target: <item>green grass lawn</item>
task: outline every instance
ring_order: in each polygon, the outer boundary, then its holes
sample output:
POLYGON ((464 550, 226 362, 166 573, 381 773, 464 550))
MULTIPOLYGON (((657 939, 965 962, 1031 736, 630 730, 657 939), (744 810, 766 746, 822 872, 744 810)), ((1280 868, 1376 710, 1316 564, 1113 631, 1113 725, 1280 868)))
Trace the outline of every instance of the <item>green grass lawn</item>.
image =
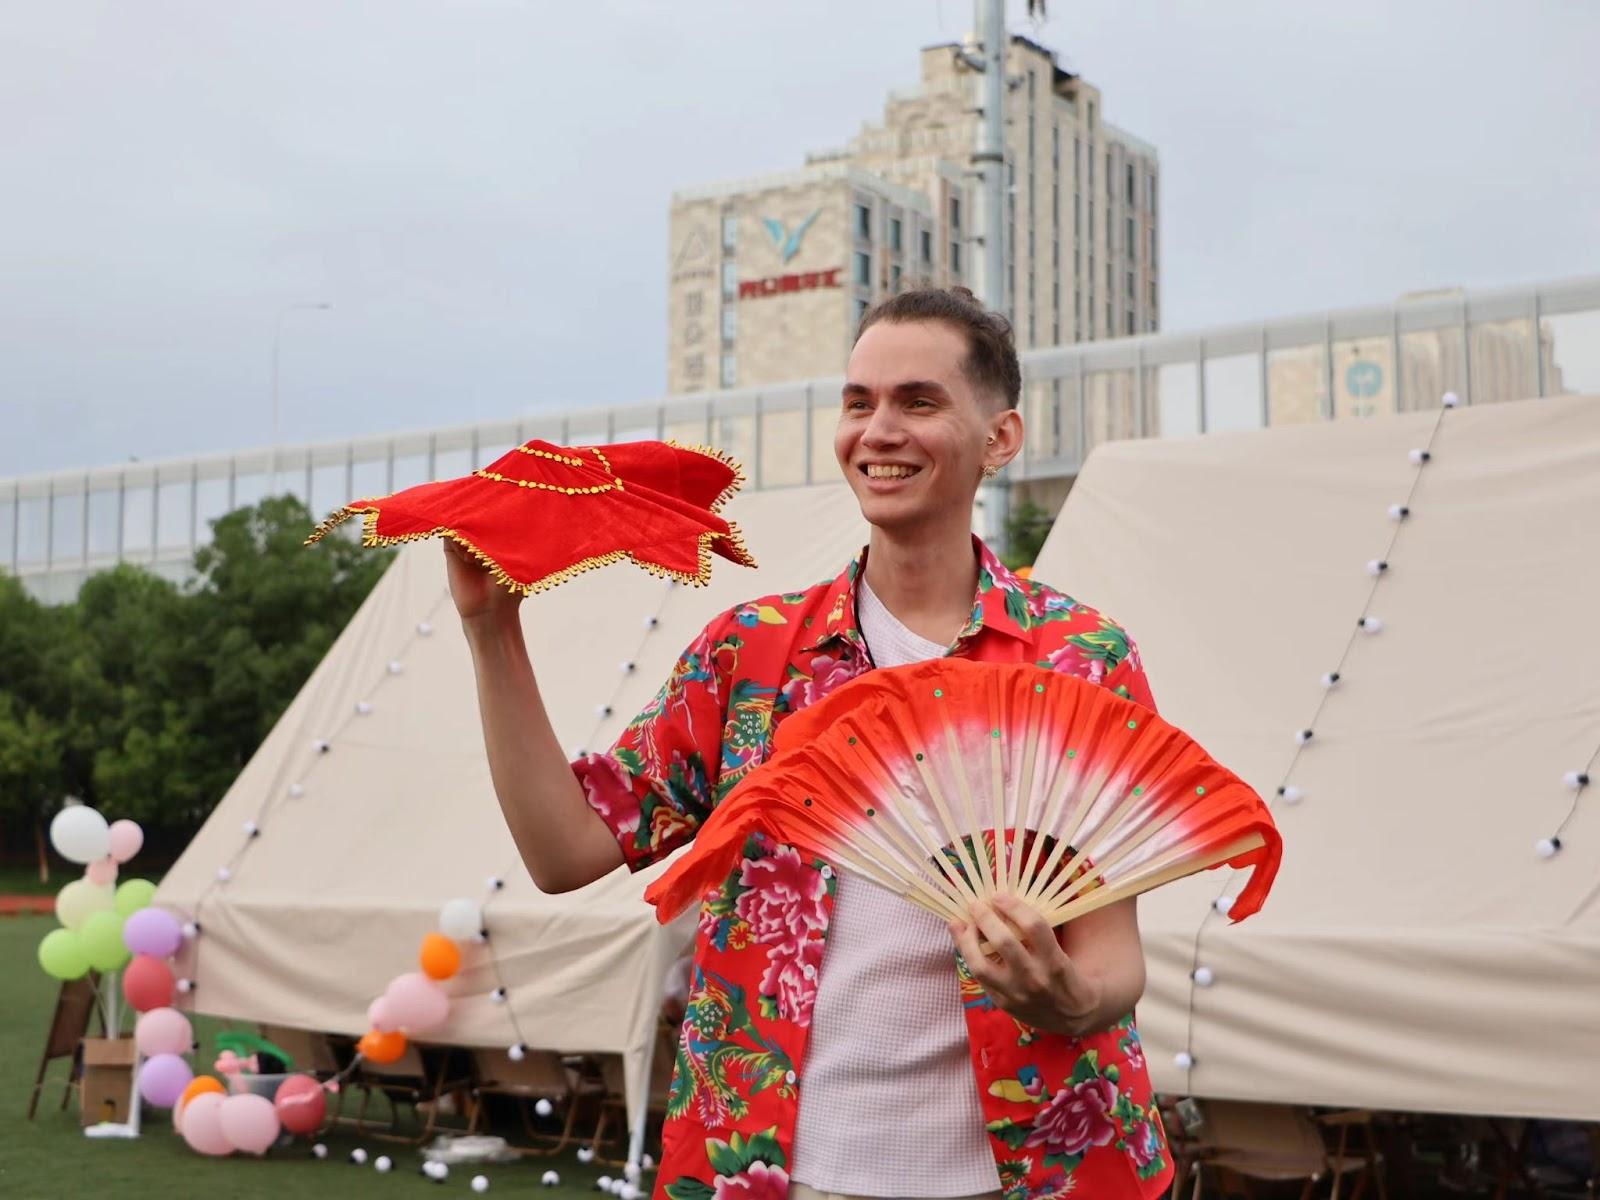
MULTIPOLYGON (((413 1146, 359 1139, 341 1130, 323 1138, 331 1151, 326 1161, 313 1158, 308 1138, 259 1159, 238 1156, 217 1160, 197 1156, 174 1134, 165 1111, 146 1112, 143 1137, 136 1141, 91 1140, 82 1136, 75 1102, 65 1114, 57 1111, 66 1061, 52 1064, 38 1119, 25 1120, 28 1099, 59 986, 40 970, 34 953, 39 940, 56 925, 53 917, 0 918, 0 1196, 13 1200, 62 1197, 125 1200, 225 1197, 229 1200, 297 1200, 301 1197, 395 1197, 452 1194, 472 1196, 469 1179, 480 1172, 490 1178, 489 1196, 536 1194, 549 1198, 599 1196, 593 1182, 610 1168, 579 1165, 571 1155, 499 1165, 453 1167, 449 1181, 439 1186, 416 1173, 422 1158, 413 1146), (394 1161, 394 1171, 387 1175, 348 1163, 349 1151, 365 1145, 372 1159, 383 1153, 394 1161), (558 1170, 562 1183, 545 1189, 539 1181, 547 1169, 558 1170)), ((196 1034, 207 1049, 222 1023, 201 1019, 196 1034)))

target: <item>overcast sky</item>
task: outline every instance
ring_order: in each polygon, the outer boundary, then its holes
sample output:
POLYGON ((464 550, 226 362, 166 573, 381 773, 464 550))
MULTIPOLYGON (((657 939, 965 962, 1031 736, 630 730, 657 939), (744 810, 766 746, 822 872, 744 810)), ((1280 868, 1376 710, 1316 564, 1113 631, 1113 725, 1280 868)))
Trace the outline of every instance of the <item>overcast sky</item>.
MULTIPOLYGON (((5 0, 0 22, 0 476, 267 444, 273 321, 287 303, 325 301, 333 310, 292 312, 283 326, 283 438, 316 440, 505 416, 540 408, 647 400, 664 391, 666 219, 674 187, 800 165, 806 150, 839 144, 881 111, 886 89, 915 84, 919 46, 959 37, 973 24, 971 0, 808 0, 804 3, 501 0, 5 0)), ((1162 161, 1163 327, 1170 330, 1384 300, 1424 286, 1501 286, 1600 271, 1600 6, 1589 0, 1075 0, 1054 0, 1042 29, 1013 0, 1011 20, 1104 90, 1105 117, 1158 147, 1162 161)))

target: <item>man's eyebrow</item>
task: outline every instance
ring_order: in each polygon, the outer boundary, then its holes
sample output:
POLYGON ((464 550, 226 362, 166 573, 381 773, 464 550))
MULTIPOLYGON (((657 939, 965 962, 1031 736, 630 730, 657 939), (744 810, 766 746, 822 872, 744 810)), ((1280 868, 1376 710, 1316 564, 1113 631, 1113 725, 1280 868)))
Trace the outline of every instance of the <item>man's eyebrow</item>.
MULTIPOLYGON (((931 380, 914 380, 897 384, 892 390, 896 396, 919 395, 931 394, 941 397, 948 397, 949 393, 943 385, 931 380)), ((867 396, 872 394, 872 389, 862 383, 846 382, 841 390, 844 396, 867 396)))

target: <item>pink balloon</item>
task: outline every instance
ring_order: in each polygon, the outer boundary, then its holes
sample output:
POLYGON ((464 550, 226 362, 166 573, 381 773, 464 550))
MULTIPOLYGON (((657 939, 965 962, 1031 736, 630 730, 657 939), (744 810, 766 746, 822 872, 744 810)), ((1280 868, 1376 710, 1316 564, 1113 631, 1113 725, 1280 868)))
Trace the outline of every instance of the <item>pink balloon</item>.
POLYGON ((135 1042, 140 1053, 152 1057, 160 1055, 182 1055, 190 1052, 194 1040, 192 1027, 187 1017, 172 1007, 161 1007, 143 1013, 138 1019, 135 1030, 135 1042))
POLYGON ((369 1006, 367 1015, 370 1028, 383 1032, 392 1032, 398 1029, 398 1024, 394 1019, 388 999, 386 995, 377 998, 369 1006))
POLYGON ((123 927, 123 941, 131 953, 138 955, 146 955, 163 960, 177 954, 183 943, 182 928, 176 917, 165 909, 149 906, 135 912, 126 918, 123 927))
POLYGON ((396 977, 388 986, 383 998, 387 1003, 389 1016, 400 1029, 410 1034, 424 1033, 441 1025, 449 1018, 449 997, 438 984, 419 972, 411 972, 396 977))
POLYGON ((280 1132, 280 1122, 272 1100, 249 1092, 227 1096, 220 1105, 220 1121, 222 1133, 236 1149, 259 1156, 264 1154, 276 1141, 280 1132))
POLYGON ((181 1135, 190 1148, 203 1155, 222 1156, 230 1154, 235 1149, 224 1132, 221 1121, 221 1111, 225 1098, 221 1093, 206 1092, 192 1098, 184 1107, 181 1135))
POLYGON ((186 1061, 174 1053, 160 1053, 147 1059, 140 1067, 138 1077, 138 1088, 143 1099, 152 1106, 160 1108, 169 1108, 176 1104, 193 1077, 193 1072, 186 1061))
POLYGON ((89 882, 101 886, 107 886, 115 883, 118 875, 118 866, 116 861, 110 857, 94 860, 86 869, 85 876, 89 882))
POLYGON ((110 843, 110 857, 118 864, 126 862, 138 853, 143 843, 143 829, 133 820, 123 819, 112 823, 109 827, 110 843))
POLYGON ((311 1134, 321 1126, 326 1112, 326 1092, 318 1081, 307 1075, 291 1075, 279 1085, 274 1100, 274 1106, 284 1129, 297 1134, 311 1134))

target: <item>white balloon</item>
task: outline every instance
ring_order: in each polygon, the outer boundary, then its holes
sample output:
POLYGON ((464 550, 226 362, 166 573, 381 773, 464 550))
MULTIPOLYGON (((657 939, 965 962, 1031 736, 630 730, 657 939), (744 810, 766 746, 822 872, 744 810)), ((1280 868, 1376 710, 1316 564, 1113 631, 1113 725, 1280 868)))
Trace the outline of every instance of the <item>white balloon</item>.
POLYGON ((478 903, 466 898, 457 898, 446 902, 440 913, 439 928, 446 936, 458 941, 468 941, 476 937, 483 928, 482 913, 478 903))
POLYGON ((71 862, 87 865, 110 854, 110 839, 109 826, 104 817, 95 809, 81 804, 64 807, 53 819, 50 828, 50 843, 62 857, 71 862))

